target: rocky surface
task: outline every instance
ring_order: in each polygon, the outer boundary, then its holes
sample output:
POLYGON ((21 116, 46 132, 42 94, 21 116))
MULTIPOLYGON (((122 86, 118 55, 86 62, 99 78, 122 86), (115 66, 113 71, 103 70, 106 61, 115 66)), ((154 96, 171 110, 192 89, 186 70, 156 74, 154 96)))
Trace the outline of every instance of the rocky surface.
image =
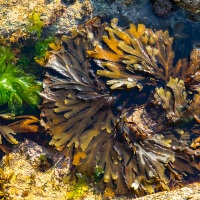
POLYGON ((186 187, 183 187, 183 188, 171 191, 167 191, 154 194, 145 196, 140 198, 137 198, 137 200, 199 200, 200 198, 200 182, 195 182, 197 183, 190 184, 186 187))
POLYGON ((69 190, 69 185, 63 182, 64 176, 69 173, 69 164, 67 159, 55 153, 51 152, 43 147, 27 139, 26 141, 15 146, 10 154, 2 159, 1 167, 3 168, 4 176, 4 187, 3 191, 5 195, 6 199, 10 200, 25 199, 31 200, 40 199, 50 200, 57 199, 66 199, 65 196, 67 190, 69 190), (50 164, 50 158, 53 161, 50 164))
POLYGON ((27 28, 33 24, 30 19, 31 15, 35 12, 39 14, 41 19, 43 23, 44 28, 48 28, 51 33, 51 31, 55 34, 67 32, 73 27, 87 19, 91 17, 92 8, 89 0, 71 2, 70 4, 65 1, 66 3, 60 0, 48 0, 50 1, 42 0, 21 0, 20 2, 12 0, 0 0, 0 33, 1 37, 13 34, 17 32, 21 35, 27 33, 27 28))
POLYGON ((174 4, 179 6, 179 7, 184 9, 189 12, 187 14, 188 16, 188 17, 194 21, 200 21, 200 0, 173 0, 174 4))
POLYGON ((154 11, 157 15, 161 17, 165 17, 167 15, 171 12, 173 6, 170 0, 163 0, 165 1, 161 0, 157 0, 153 2, 154 11))
POLYGON ((200 0, 173 0, 174 3, 187 10, 193 13, 198 14, 200 15, 200 0))

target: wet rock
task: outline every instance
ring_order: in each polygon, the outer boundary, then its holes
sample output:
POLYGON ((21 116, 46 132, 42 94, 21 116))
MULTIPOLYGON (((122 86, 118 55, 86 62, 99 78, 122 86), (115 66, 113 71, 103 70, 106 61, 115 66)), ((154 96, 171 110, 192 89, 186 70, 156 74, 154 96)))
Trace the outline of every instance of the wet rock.
POLYGON ((163 17, 170 13, 172 8, 172 4, 171 1, 167 0, 156 0, 156 2, 155 0, 153 4, 154 10, 155 12, 158 16, 163 17))
POLYGON ((200 0, 182 0, 184 1, 177 0, 172 1, 181 8, 185 9, 187 12, 187 17, 193 21, 198 22, 200 21, 200 0))
POLYGON ((64 200, 66 196, 66 191, 70 189, 70 184, 64 182, 64 178, 69 174, 69 160, 65 157, 59 152, 56 152, 50 149, 47 149, 35 143, 30 140, 25 140, 25 141, 15 146, 11 152, 1 160, 1 166, 2 172, 4 176, 4 187, 3 191, 5 196, 8 200, 14 199, 25 200, 38 200, 43 199, 52 200, 57 199, 64 200), (41 158, 47 158, 52 161, 51 165, 48 169, 44 171, 39 169, 41 158))
POLYGON ((45 171, 52 167, 53 163, 53 155, 54 153, 41 146, 30 140, 25 140, 25 142, 24 142, 19 145, 19 149, 16 150, 19 151, 24 155, 25 155, 27 159, 28 159, 32 166, 33 166, 41 171, 45 171))
MULTIPOLYGON (((60 152, 56 151, 53 149, 48 148, 48 149, 30 140, 26 139, 26 140, 15 147, 13 148, 13 152, 19 152, 24 156, 26 157, 30 164, 41 171, 45 171, 54 166, 55 173, 58 174, 62 174, 62 178, 64 173, 66 175, 69 171, 69 159, 60 152), (45 168, 46 165, 46 170, 40 170, 45 168)), ((56 175, 57 178, 60 178, 58 177, 60 176, 56 175)))
POLYGON ((180 188, 182 189, 177 189, 169 191, 166 191, 154 194, 148 195, 140 198, 134 199, 137 200, 164 200, 162 199, 169 200, 190 200, 199 200, 200 198, 200 190, 199 188, 200 184, 199 182, 195 182, 197 183, 190 184, 186 187, 180 188))
POLYGON ((61 0, 61 3, 67 4, 65 5, 71 4, 76 2, 76 0, 61 0))
POLYGON ((200 0, 173 0, 174 3, 183 8, 195 14, 196 14, 200 15, 200 0))

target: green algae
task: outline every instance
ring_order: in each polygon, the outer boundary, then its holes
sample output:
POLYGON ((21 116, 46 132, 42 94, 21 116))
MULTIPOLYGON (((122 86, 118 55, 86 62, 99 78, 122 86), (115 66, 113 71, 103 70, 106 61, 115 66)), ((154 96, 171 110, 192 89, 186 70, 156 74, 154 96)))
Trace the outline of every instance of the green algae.
POLYGON ((32 33, 34 32, 36 33, 38 38, 42 37, 41 36, 41 34, 43 27, 43 22, 40 18, 40 13, 34 11, 31 15, 29 19, 31 20, 29 21, 33 24, 32 25, 28 27, 28 32, 32 33))
POLYGON ((45 64, 45 61, 47 61, 49 56, 49 54, 48 50, 50 49, 49 46, 50 43, 54 42, 55 38, 56 37, 50 36, 44 39, 41 38, 36 42, 35 47, 35 56, 34 58, 35 62, 42 66, 46 65, 45 64))
POLYGON ((80 173, 76 173, 77 180, 76 184, 72 187, 72 190, 66 193, 66 199, 81 199, 86 193, 89 188, 86 180, 87 179, 86 175, 84 175, 80 173))
POLYGON ((41 90, 41 82, 37 81, 35 76, 31 74, 26 73, 23 69, 22 66, 18 65, 16 66, 13 60, 15 56, 13 52, 12 53, 11 48, 3 46, 0 46, 0 101, 0 106, 2 107, 1 112, 10 112, 14 114, 19 114, 23 113, 24 109, 23 105, 25 104, 29 106, 34 109, 41 101, 40 96, 39 98, 39 93, 41 90))

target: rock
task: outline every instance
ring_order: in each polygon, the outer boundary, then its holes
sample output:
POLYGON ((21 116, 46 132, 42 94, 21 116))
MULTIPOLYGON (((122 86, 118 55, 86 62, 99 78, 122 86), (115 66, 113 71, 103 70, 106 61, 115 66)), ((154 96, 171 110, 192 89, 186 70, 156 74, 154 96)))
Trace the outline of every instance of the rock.
POLYGON ((23 200, 21 199, 34 200, 46 199, 48 200, 65 199, 66 192, 70 187, 70 183, 64 183, 64 179, 69 173, 69 160, 59 152, 54 151, 43 147, 35 143, 30 140, 27 140, 15 146, 8 156, 4 156, 1 162, 1 176, 3 173, 3 180, 1 180, 3 187, 0 191, 2 191, 8 200, 14 199, 23 200), (41 156, 52 160, 51 166, 46 171, 38 170, 41 163, 41 156))
POLYGON ((32 24, 30 17, 34 12, 38 13, 43 23, 43 27, 46 28, 47 32, 52 32, 55 34, 65 33, 69 31, 72 27, 90 18, 92 10, 91 5, 89 0, 85 0, 83 1, 79 0, 75 1, 68 1, 68 4, 63 3, 63 1, 59 0, 23 0, 19 1, 9 0, 7 1, 0 1, 0 35, 4 37, 9 36, 17 32, 19 35, 26 36, 27 30, 32 24))
POLYGON ((173 0, 174 3, 183 8, 195 14, 200 14, 200 0, 173 0))
POLYGON ((200 192, 199 185, 200 187, 200 182, 196 182, 196 183, 189 184, 189 185, 180 189, 175 189, 171 191, 166 191, 153 194, 144 196, 144 197, 134 199, 137 200, 164 200, 162 199, 169 200, 199 200, 200 198, 200 192))
POLYGON ((170 13, 172 8, 172 2, 171 4, 170 0, 156 0, 156 2, 155 0, 153 4, 154 10, 155 12, 158 16, 163 17, 170 13))

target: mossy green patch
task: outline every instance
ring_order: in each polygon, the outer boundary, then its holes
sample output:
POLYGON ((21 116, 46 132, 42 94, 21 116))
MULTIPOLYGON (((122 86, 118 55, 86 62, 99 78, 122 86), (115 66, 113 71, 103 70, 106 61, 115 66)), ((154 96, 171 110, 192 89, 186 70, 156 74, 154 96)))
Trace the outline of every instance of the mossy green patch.
POLYGON ((77 182, 73 188, 72 189, 72 190, 66 193, 66 199, 82 199, 82 198, 86 192, 87 192, 89 188, 87 183, 86 180, 86 175, 84 175, 80 173, 76 173, 77 181, 77 182))
POLYGON ((31 15, 29 19, 31 20, 29 21, 33 24, 29 27, 28 26, 28 30, 30 33, 35 32, 36 32, 38 38, 42 37, 41 36, 41 34, 43 26, 43 22, 40 17, 40 14, 39 13, 34 11, 31 15))
POLYGON ((35 76, 31 74, 25 72, 20 65, 16 66, 14 62, 13 63, 14 55, 9 47, 1 46, 0 47, 0 106, 3 107, 0 112, 11 112, 15 114, 19 114, 23 113, 24 109, 24 103, 32 108, 36 107, 41 101, 39 94, 42 88, 41 82, 37 81, 35 76))

